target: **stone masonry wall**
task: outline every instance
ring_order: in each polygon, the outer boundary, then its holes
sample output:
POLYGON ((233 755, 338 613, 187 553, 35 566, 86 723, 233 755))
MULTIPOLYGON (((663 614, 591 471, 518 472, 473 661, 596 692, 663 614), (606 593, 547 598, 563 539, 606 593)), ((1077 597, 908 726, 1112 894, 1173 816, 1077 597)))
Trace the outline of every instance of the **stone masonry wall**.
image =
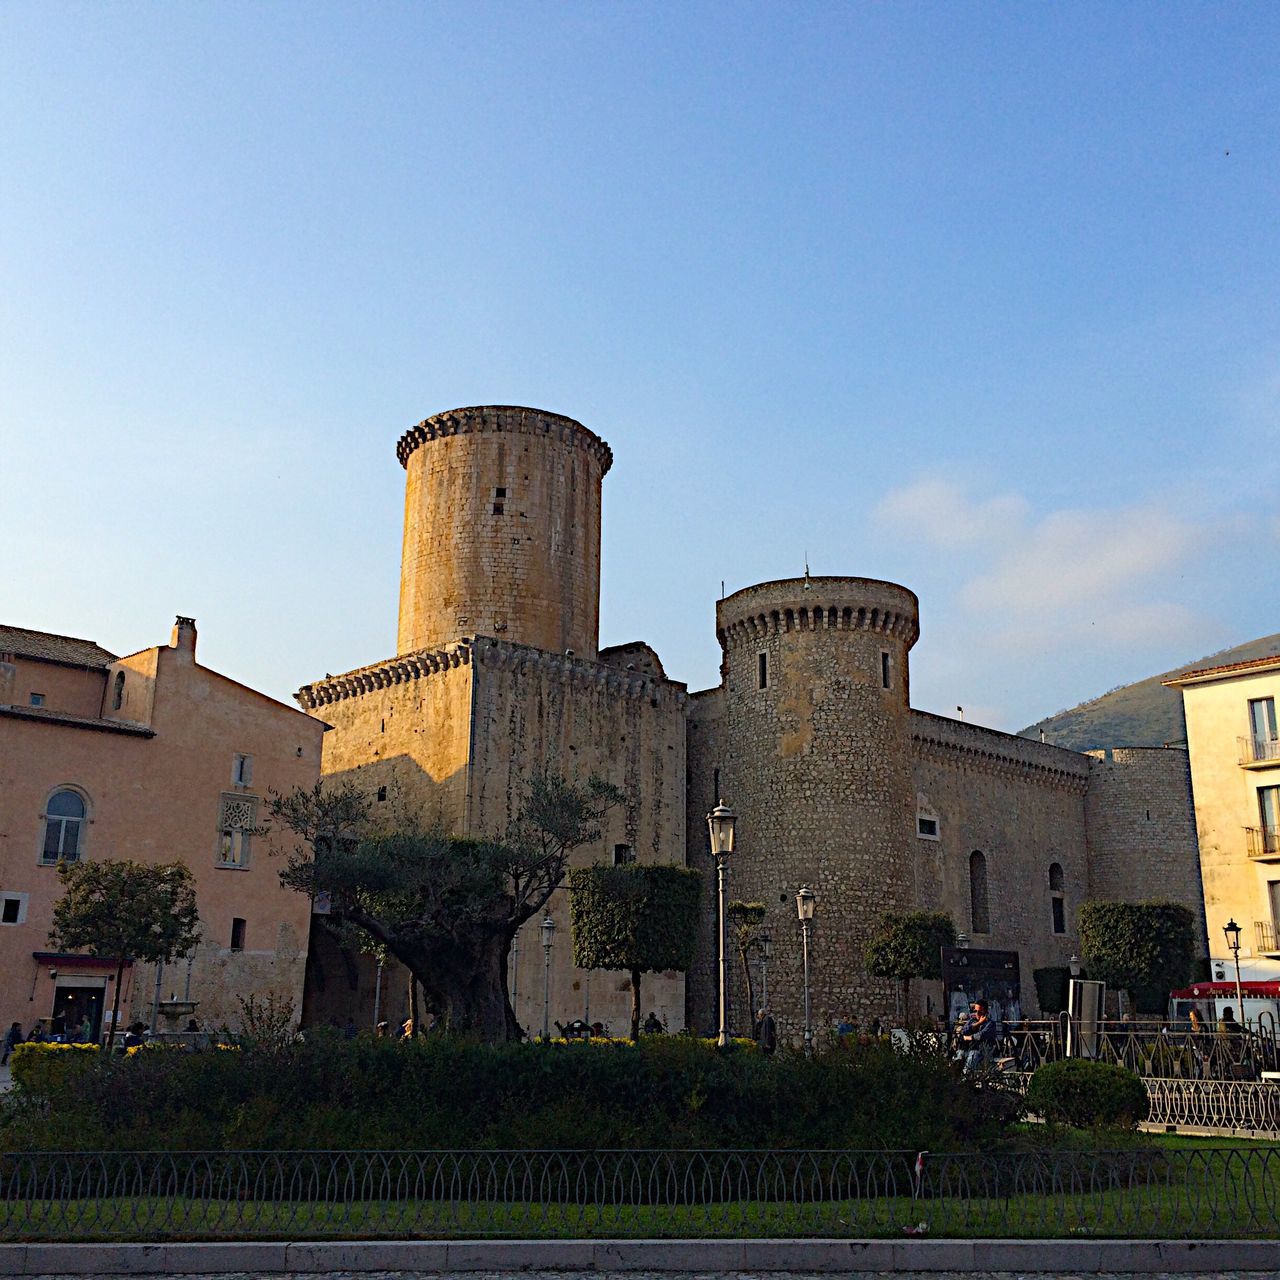
MULTIPOLYGON (((686 980, 687 1025, 708 1035, 717 1027, 717 957, 716 914, 714 897, 715 867, 710 852, 706 816, 717 802, 716 772, 723 757, 722 721, 725 707, 723 687, 692 694, 688 702, 686 728, 687 755, 686 864, 702 873, 706 894, 699 936, 697 959, 686 980)), ((743 984, 739 982, 734 969, 734 1008, 739 1011, 738 1028, 745 1029, 743 984)))
MULTIPOLYGON (((850 578, 809 578, 754 586, 718 602, 717 628, 725 656, 725 708, 721 726, 721 796, 738 814, 737 848, 730 861, 727 898, 765 902, 775 950, 769 973, 770 1000, 783 1039, 797 1041, 803 1026, 801 940, 795 905, 796 889, 808 884, 818 896, 810 952, 813 1019, 816 1026, 833 1017, 888 1015, 894 1008, 893 984, 865 975, 862 953, 880 912, 909 908, 913 899, 910 871, 913 807, 907 731, 907 652, 919 633, 915 595, 893 584, 850 578)), ((735 1031, 746 1032, 750 1013, 739 1005, 730 1018, 735 1031)))
POLYGON ((1115 748, 1090 752, 1089 784, 1085 807, 1090 865, 1090 897, 1118 901, 1168 900, 1186 905, 1196 918, 1197 954, 1206 954, 1204 903, 1188 753, 1184 748, 1115 748))
MULTIPOLYGON (((914 837, 914 878, 917 909, 947 912, 975 948, 1018 950, 1024 1013, 1038 1012, 1033 976, 1035 968, 1065 964, 1079 945, 1075 913, 1089 891, 1084 801, 1089 775, 1088 761, 1079 754, 944 717, 913 710, 910 718, 916 815, 937 822, 937 839, 914 837), (979 929, 971 911, 971 856, 981 851, 986 868, 988 929, 979 929), (1061 866, 1064 933, 1054 933, 1050 866, 1061 866)), ((940 984, 928 984, 922 993, 931 1004, 940 998, 940 984)), ((938 1013, 936 1005, 919 1011, 938 1013)))
MULTIPOLYGON (((685 686, 646 673, 656 665, 624 646, 616 652, 617 665, 568 657, 490 637, 476 637, 474 650, 475 692, 469 833, 499 836, 523 802, 530 778, 546 768, 582 782, 595 773, 620 788, 628 802, 609 814, 600 841, 573 852, 571 864, 613 863, 616 846, 625 845, 640 863, 685 863, 685 686)), ((566 888, 553 893, 549 911, 558 928, 551 956, 550 985, 551 1020, 565 1022, 578 1018, 606 1022, 614 1033, 627 1033, 630 1004, 629 975, 601 970, 590 974, 573 965, 566 888)), ((539 937, 540 914, 523 927, 510 965, 516 1015, 529 1032, 541 1031, 544 987, 544 956, 539 937)), ((645 1014, 654 1009, 673 1032, 685 1026, 685 975, 670 972, 644 976, 641 996, 645 1014)))
POLYGON ((574 420, 530 409, 498 406, 455 410, 425 420, 402 437, 396 451, 407 471, 398 648, 401 655, 481 633, 557 652, 595 658, 598 640, 601 481, 613 458, 607 444, 574 420))

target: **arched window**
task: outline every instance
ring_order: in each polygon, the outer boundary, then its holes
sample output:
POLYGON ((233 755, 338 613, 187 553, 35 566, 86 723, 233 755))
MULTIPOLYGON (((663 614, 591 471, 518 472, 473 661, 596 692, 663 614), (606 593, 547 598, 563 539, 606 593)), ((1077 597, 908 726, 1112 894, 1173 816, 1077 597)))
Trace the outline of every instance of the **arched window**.
POLYGON ((971 911, 971 932, 979 934, 990 933, 989 919, 987 867, 985 856, 981 851, 975 851, 970 854, 969 864, 971 911))
POLYGON ((81 830, 86 814, 84 798, 75 791, 63 789, 56 792, 49 799, 44 817, 45 831, 41 857, 42 863, 53 864, 61 860, 77 861, 81 848, 81 830))
POLYGON ((1064 876, 1062 867, 1058 862, 1050 863, 1049 872, 1049 886, 1051 893, 1051 907, 1052 929, 1054 934, 1066 934, 1065 919, 1064 876))
POLYGON ((112 706, 114 710, 119 710, 122 705, 125 680, 125 675, 123 671, 118 671, 114 677, 113 691, 112 706))

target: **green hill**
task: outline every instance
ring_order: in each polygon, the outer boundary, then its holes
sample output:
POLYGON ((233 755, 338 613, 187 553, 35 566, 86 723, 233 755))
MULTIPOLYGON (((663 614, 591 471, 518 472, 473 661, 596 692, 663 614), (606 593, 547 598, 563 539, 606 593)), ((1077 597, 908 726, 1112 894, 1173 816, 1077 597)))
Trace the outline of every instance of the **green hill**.
POLYGON ((1043 728, 1046 742, 1081 751, 1113 746, 1159 746, 1185 740, 1181 691, 1164 688, 1161 681, 1191 670, 1280 655, 1280 634, 1274 634, 1200 658, 1167 672, 1110 691, 1100 697, 1055 714, 1019 731, 1021 736, 1037 739, 1043 728))

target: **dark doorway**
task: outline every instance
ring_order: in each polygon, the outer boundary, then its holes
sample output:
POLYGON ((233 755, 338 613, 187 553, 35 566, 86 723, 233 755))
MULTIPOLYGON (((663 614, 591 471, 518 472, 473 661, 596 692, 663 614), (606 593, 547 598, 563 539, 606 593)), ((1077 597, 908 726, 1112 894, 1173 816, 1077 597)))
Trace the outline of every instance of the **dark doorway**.
POLYGON ((95 1043, 99 1040, 101 1032, 104 990, 100 987, 59 987, 55 993, 53 1009, 52 1030, 55 1035, 62 1034, 69 1042, 81 1039, 81 1027, 87 1017, 89 1021, 89 1041, 95 1043))

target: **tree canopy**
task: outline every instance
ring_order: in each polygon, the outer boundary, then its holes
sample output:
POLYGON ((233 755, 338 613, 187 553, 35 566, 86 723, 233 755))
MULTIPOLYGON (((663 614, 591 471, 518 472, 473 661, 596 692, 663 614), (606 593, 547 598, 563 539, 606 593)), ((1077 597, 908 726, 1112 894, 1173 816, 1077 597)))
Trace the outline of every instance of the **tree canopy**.
POLYGON ((888 913, 882 916, 875 934, 866 946, 864 958, 869 973, 876 977, 897 978, 901 983, 903 1015, 909 1014, 908 998, 911 978, 937 979, 941 977, 941 948, 955 945, 957 936, 955 925, 950 916, 944 913, 917 912, 908 914, 888 913))
POLYGON ((108 1035, 108 1049, 112 1044, 118 1019, 121 981, 124 966, 129 960, 160 963, 188 953, 199 939, 199 920, 193 875, 183 863, 146 864, 125 860, 105 860, 70 863, 60 862, 57 870, 64 892, 54 907, 49 938, 51 945, 67 951, 83 951, 95 956, 117 960, 112 1019, 108 1035))
POLYGON ((569 870, 568 881, 575 964, 582 968, 624 970, 630 972, 632 983, 631 1039, 639 1038, 641 973, 668 970, 688 970, 696 954, 701 878, 699 872, 678 866, 629 864, 615 867, 599 865, 569 870))
POLYGON ((1194 918, 1190 910, 1178 903, 1151 901, 1141 903, 1088 901, 1081 905, 1078 917, 1081 949, 1091 977, 1131 994, 1139 1011, 1156 1013, 1166 1010, 1169 990, 1186 986, 1191 980, 1194 952, 1194 918))

